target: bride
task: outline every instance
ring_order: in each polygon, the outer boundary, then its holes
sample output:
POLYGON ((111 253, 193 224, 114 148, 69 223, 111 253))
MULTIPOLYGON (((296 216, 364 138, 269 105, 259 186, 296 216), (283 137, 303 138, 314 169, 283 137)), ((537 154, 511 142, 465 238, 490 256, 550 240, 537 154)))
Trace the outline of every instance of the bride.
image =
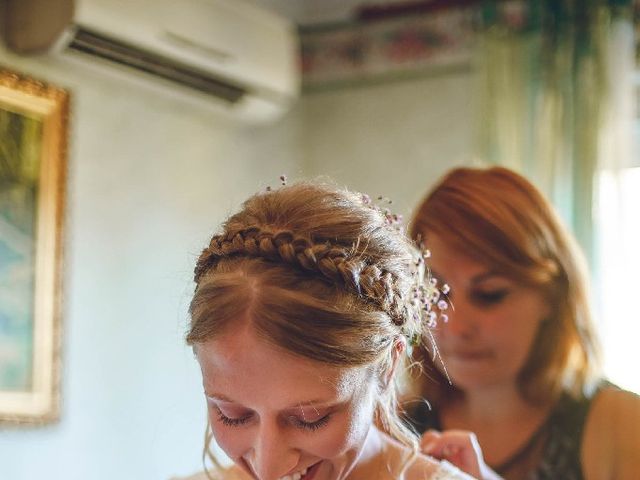
MULTIPOLYGON (((423 283, 424 261, 389 215, 372 204, 368 197, 324 185, 301 183, 254 195, 245 202, 241 210, 229 218, 201 254, 195 269, 196 288, 190 307, 191 323, 187 338, 200 365, 209 420, 205 451, 215 466, 190 478, 277 480, 466 479, 472 478, 448 462, 420 455, 417 438, 399 417, 396 402, 398 376, 410 347, 427 337, 433 318, 433 291, 423 283), (230 468, 221 468, 209 451, 213 440, 235 464, 230 468)), ((481 476, 482 456, 473 435, 462 432, 445 433, 439 440, 456 464, 476 476, 481 476)))

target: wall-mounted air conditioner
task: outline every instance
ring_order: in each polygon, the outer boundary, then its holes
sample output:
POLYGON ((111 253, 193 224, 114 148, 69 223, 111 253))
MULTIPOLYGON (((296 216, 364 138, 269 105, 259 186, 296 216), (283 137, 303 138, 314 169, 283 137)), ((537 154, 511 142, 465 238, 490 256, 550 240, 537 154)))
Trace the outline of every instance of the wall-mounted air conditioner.
POLYGON ((137 81, 144 78, 152 80, 149 84, 156 88, 161 85, 168 95, 189 95, 190 101, 205 102, 209 101, 235 117, 251 122, 262 122, 276 119, 288 109, 299 95, 300 76, 298 63, 299 49, 296 28, 289 21, 247 0, 76 0, 73 24, 58 42, 56 50, 66 57, 130 74, 137 81))

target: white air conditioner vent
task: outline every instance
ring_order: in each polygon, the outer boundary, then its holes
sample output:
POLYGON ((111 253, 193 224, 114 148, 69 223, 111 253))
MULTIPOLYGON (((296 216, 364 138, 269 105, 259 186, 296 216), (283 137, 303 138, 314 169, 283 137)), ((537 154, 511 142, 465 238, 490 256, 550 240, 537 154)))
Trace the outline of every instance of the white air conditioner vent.
POLYGON ((235 85, 231 82, 215 78, 211 73, 196 70, 187 64, 178 62, 149 51, 145 51, 133 45, 129 45, 116 39, 107 37, 79 26, 67 49, 87 54, 123 66, 132 68, 199 91, 216 97, 226 102, 236 103, 248 93, 246 89, 235 85))
POLYGON ((63 42, 62 53, 66 56, 103 65, 111 65, 120 71, 155 80, 166 87, 178 86, 177 91, 190 90, 197 93, 197 98, 211 97, 217 107, 239 118, 254 122, 268 121, 279 117, 289 108, 299 95, 298 41, 296 29, 290 22, 245 0, 78 0, 74 24, 67 33, 63 42))

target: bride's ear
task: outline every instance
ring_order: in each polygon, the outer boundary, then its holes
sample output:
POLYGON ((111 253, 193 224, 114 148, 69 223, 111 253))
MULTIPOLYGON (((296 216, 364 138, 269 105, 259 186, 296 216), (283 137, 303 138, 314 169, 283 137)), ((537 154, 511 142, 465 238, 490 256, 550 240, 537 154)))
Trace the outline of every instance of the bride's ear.
POLYGON ((402 357, 406 351, 407 347, 407 343, 404 336, 399 335, 395 340, 391 352, 391 362, 390 367, 387 371, 382 379, 382 383, 383 389, 387 388, 394 376, 402 357))

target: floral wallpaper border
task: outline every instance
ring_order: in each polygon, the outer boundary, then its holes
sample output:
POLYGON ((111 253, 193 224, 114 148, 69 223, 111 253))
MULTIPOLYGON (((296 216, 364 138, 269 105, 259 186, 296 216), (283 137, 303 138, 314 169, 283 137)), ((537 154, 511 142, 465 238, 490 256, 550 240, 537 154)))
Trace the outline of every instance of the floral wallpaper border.
POLYGON ((433 14, 357 23, 335 25, 303 30, 301 32, 303 88, 307 90, 386 78, 394 78, 421 73, 434 68, 466 66, 470 62, 476 12, 470 8, 440 10, 433 14))

